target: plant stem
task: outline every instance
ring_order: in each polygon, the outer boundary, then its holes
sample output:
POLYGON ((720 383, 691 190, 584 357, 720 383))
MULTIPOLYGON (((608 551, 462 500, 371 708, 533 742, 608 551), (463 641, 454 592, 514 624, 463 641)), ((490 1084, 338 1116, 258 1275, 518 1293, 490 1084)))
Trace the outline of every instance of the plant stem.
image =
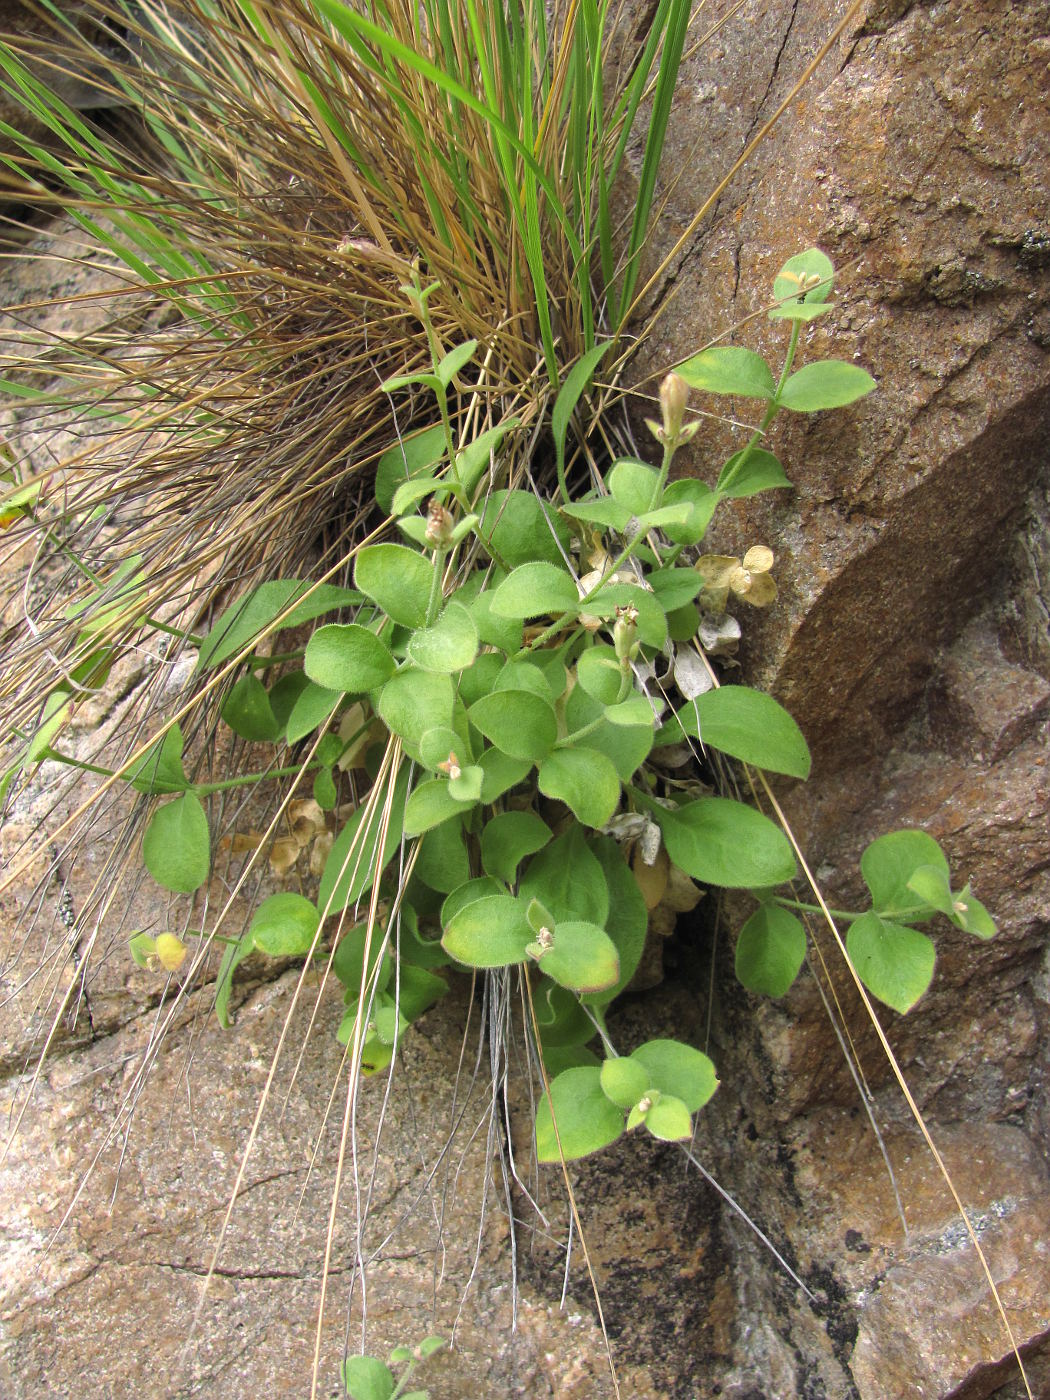
POLYGON ((759 425, 740 454, 734 470, 739 471, 748 457, 765 435, 780 407, 779 398, 791 371, 800 336, 802 323, 796 320, 792 325, 791 334, 783 368, 774 395, 759 425))
POLYGON ((670 468, 677 444, 665 442, 663 446, 663 456, 658 479, 650 505, 649 509, 654 510, 658 508, 661 502, 669 473, 670 468))
POLYGON ((215 782, 189 785, 187 790, 199 796, 206 796, 219 791, 287 776, 294 776, 305 770, 323 766, 315 762, 305 764, 298 764, 270 770, 260 773, 244 775, 215 782))
MULTIPOLYGON (((184 788, 173 788, 169 793, 159 793, 154 795, 171 795, 187 792, 200 796, 206 796, 215 792, 281 777, 297 775, 305 765, 297 764, 254 774, 242 775, 224 780, 201 784, 187 783, 184 788)), ((54 749, 48 749, 45 757, 76 769, 108 778, 118 776, 125 781, 131 781, 128 774, 72 757, 54 749)), ((306 769, 323 766, 315 762, 306 765, 306 769)))
MULTIPOLYGON (((823 914, 823 910, 820 906, 783 896, 773 896, 773 902, 785 908, 810 913, 823 914)), ((829 908, 827 912, 837 919, 853 920, 859 917, 859 911, 850 911, 829 908)))
POLYGON ((442 599, 442 579, 445 557, 447 551, 440 547, 434 548, 432 579, 426 614, 425 626, 429 628, 434 622, 439 604, 442 599))

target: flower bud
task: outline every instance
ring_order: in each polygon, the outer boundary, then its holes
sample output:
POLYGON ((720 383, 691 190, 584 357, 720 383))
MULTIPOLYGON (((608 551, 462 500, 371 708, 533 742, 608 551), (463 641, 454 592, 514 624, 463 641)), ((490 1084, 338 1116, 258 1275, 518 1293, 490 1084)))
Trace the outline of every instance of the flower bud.
POLYGON ((631 604, 616 607, 616 619, 613 629, 613 639, 616 655, 620 661, 632 660, 637 650, 637 608, 631 604))
POLYGON ((188 950, 184 942, 173 933, 166 932, 158 935, 155 941, 155 955, 162 967, 169 972, 174 972, 179 968, 185 959, 188 950))
POLYGON ((427 543, 436 549, 447 549, 451 543, 454 523, 451 515, 435 497, 429 502, 425 536, 427 543))
POLYGON ((688 401, 689 387, 683 378, 672 371, 661 382, 659 392, 662 414, 662 427, 667 440, 673 443, 680 437, 684 413, 688 401))

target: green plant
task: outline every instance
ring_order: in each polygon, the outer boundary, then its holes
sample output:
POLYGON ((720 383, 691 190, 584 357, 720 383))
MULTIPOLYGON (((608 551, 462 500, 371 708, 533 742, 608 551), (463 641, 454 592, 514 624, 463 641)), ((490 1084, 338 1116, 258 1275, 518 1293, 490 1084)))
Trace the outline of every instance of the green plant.
MULTIPOLYGON (((32 38, 0 49, 7 94, 26 104, 66 153, 2 132, 23 154, 4 157, 22 177, 46 173, 84 231, 107 247, 123 271, 112 323, 67 343, 44 388, 31 352, 3 386, 42 414, 79 410, 121 427, 106 472, 67 464, 62 515, 47 514, 46 483, 13 464, 2 523, 42 531, 49 559, 67 564, 5 699, 3 726, 18 742, 0 799, 46 758, 128 783, 150 806, 141 855, 161 886, 188 897, 209 880, 227 791, 287 779, 280 817, 305 777, 312 781, 314 853, 332 836, 316 900, 288 890, 260 904, 243 935, 198 929, 194 973, 221 942, 215 1009, 225 1022, 235 967, 249 952, 323 960, 344 986, 351 1076, 388 1067, 407 1029, 443 991, 446 964, 518 975, 544 1075, 536 1148, 545 1161, 583 1156, 634 1127, 677 1141, 716 1086, 712 1064, 692 1047, 659 1040, 618 1057, 606 1017, 639 957, 646 915, 623 842, 664 853, 691 879, 755 891, 760 905, 741 933, 737 969, 746 985, 778 996, 798 971, 806 903, 775 891, 796 873, 790 842, 766 815, 726 795, 709 796, 659 760, 682 740, 796 778, 809 769, 802 735, 773 700, 739 686, 680 694, 671 714, 656 716, 652 658, 722 629, 729 594, 757 604, 770 597, 769 552, 692 558, 719 502, 788 484, 763 437, 780 407, 804 413, 851 402, 872 386, 861 370, 832 361, 792 368, 803 324, 828 307, 831 266, 811 251, 781 271, 772 314, 792 325, 781 375, 742 348, 709 349, 685 363, 663 391, 659 467, 624 456, 609 412, 655 194, 657 169, 689 13, 682 0, 660 0, 636 61, 610 8, 589 4, 504 10, 434 3, 361 9, 327 0, 190 0, 176 8, 146 0, 96 7, 125 49, 96 81, 146 114, 149 149, 103 134, 49 91, 32 38), (116 764, 87 763, 62 747, 67 717, 128 645, 146 635, 199 650, 187 703, 116 764), (688 388, 754 399, 764 406, 754 436, 712 483, 669 481, 688 388), (196 763, 214 695, 224 727, 245 744, 275 746, 279 764, 201 778, 196 763), (634 213, 622 239, 611 216, 611 192, 639 114, 649 115, 634 213), (357 476, 375 467, 375 498, 410 543, 361 542, 372 513, 357 476), (551 500, 522 487, 549 426, 551 500), (275 656, 267 638, 345 609, 341 616, 275 656), (118 507, 142 497, 152 511, 130 531, 118 507), (145 437, 149 450, 129 469, 125 452, 145 437), (211 605, 247 588, 213 623, 211 605)), ((928 843, 897 832, 864 857, 874 907, 853 921, 854 962, 872 992, 903 1010, 933 975, 930 946, 914 926, 938 910, 983 937, 993 930, 967 891, 952 894, 943 857, 928 843)), ((131 955, 170 974, 182 967, 189 932, 168 930, 134 935, 131 955)), ((58 5, 42 0, 70 54, 86 46, 58 5)))
MULTIPOLYGON (((448 389, 478 351, 474 341, 443 351, 427 308, 434 289, 415 279, 403 288, 431 346, 431 369, 386 381, 389 392, 420 386, 436 397, 439 422, 415 440, 427 446, 381 462, 375 490, 408 543, 378 542, 355 550, 354 589, 316 594, 307 612, 349 610, 353 620, 316 626, 301 650, 274 658, 250 646, 275 620, 306 621, 302 608, 286 611, 301 586, 293 579, 265 583, 227 609, 201 641, 197 666, 204 672, 237 655, 244 664, 221 709, 226 726, 252 744, 308 745, 307 762, 198 785, 185 776, 180 728, 173 724, 125 778, 161 800, 143 833, 142 858, 155 880, 174 893, 190 894, 209 879, 212 838, 204 802, 216 788, 309 771, 319 810, 337 809, 342 770, 362 771, 366 787, 326 854, 316 901, 294 891, 270 895, 241 937, 225 947, 215 1004, 225 1022, 233 970, 249 952, 326 959, 346 993, 340 1037, 366 1074, 387 1068, 406 1029, 446 991, 441 968, 519 969, 532 1034, 551 1082, 537 1112, 536 1147, 541 1162, 580 1158, 641 1125, 659 1139, 683 1140, 718 1083, 710 1059, 689 1045, 656 1039, 620 1057, 610 1036, 606 1013, 639 964, 646 932, 647 905, 616 834, 701 885, 752 891, 761 903, 739 932, 735 967, 745 987, 776 997, 787 992, 802 965, 807 939, 797 914, 813 907, 777 890, 798 875, 792 847, 775 821, 736 797, 702 794, 694 775, 660 765, 663 751, 684 741, 772 773, 805 779, 811 762, 805 740, 787 712, 769 696, 740 685, 711 686, 662 713, 672 691, 651 685, 655 660, 694 647, 702 601, 725 607, 724 560, 697 552, 719 502, 787 485, 781 463, 759 442, 778 411, 818 412, 853 402, 875 387, 866 370, 832 359, 794 366, 803 325, 828 309, 834 271, 824 254, 813 249, 788 261, 775 282, 772 315, 791 327, 779 375, 758 355, 742 347, 709 348, 679 366, 661 387, 662 420, 648 425, 663 451, 659 468, 622 457, 580 499, 549 503, 528 491, 490 490, 486 471, 512 424, 503 424, 460 448, 451 429, 448 389), (684 418, 690 389, 762 400, 764 416, 750 443, 725 463, 714 484, 668 478, 675 453, 696 431, 684 418)), ((847 944, 857 975, 876 997, 900 1012, 913 1007, 933 977, 934 943, 914 926, 941 912, 967 932, 991 937, 995 926, 968 890, 952 893, 947 862, 931 836, 899 831, 875 840, 861 861, 873 908, 852 914, 847 944)), ((155 941, 136 934, 132 952, 177 967, 180 941, 164 933, 155 941)), ((76 764, 72 758, 37 734, 33 753, 76 764)), ((563 397, 553 416, 566 424, 563 397)))
POLYGON ((367 1355, 352 1356, 343 1363, 342 1378, 346 1393, 350 1400, 400 1400, 427 1400, 428 1392, 421 1390, 406 1391, 405 1387, 418 1366, 445 1345, 444 1338, 430 1335, 415 1346, 400 1345, 391 1351, 387 1364, 367 1355), (390 1366, 404 1366, 400 1376, 396 1381, 390 1366))

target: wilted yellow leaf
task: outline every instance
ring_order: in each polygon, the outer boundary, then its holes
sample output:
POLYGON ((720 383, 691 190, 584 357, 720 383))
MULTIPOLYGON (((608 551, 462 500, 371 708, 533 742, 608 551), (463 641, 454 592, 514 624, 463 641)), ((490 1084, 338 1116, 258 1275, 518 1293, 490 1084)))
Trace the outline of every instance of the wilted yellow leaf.
POLYGON ((641 891, 648 910, 653 910, 660 904, 667 884, 669 861, 666 851, 661 847, 652 865, 646 864, 640 845, 635 847, 631 864, 632 871, 641 891))

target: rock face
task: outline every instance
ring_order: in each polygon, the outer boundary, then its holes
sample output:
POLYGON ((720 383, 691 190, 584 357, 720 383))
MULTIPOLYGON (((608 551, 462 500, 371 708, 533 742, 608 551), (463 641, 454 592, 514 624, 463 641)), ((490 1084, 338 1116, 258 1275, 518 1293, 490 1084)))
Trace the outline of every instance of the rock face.
MULTIPOLYGON (((699 200, 783 101, 843 11, 769 0, 728 19, 686 63, 673 119, 665 216, 649 269, 674 254, 649 293, 667 307, 641 354, 639 374, 660 371, 754 314, 732 337, 775 357, 784 335, 760 314, 775 269, 800 247, 824 246, 841 272, 837 311, 819 323, 805 352, 858 360, 879 378, 879 393, 826 419, 776 422, 773 443, 797 489, 735 506, 710 542, 730 554, 762 541, 777 552, 778 603, 744 619, 743 673, 788 703, 815 750, 814 778, 782 799, 830 904, 846 908, 859 893, 858 854, 874 835, 907 824, 930 830, 999 921, 1000 937, 986 945, 941 928, 935 986, 907 1019, 884 1013, 885 1030, 981 1246, 1037 1396, 1050 1396, 1050 1010, 1047 723, 1050 706, 1050 130, 1046 124, 1050 7, 1044 3, 874 4, 858 9, 784 120, 677 251, 699 200)), ((978 1257, 826 930, 814 924, 810 968, 783 1003, 757 1003, 734 985, 724 939, 678 937, 664 987, 625 1001, 615 1033, 625 1047, 668 1029, 704 1042, 713 956, 711 1043, 723 1086, 702 1117, 695 1154, 761 1227, 806 1290, 797 1287, 719 1195, 670 1148, 627 1142, 576 1171, 579 1204, 625 1396, 747 1400, 1019 1397, 1024 1393, 978 1257), (823 998, 841 1009, 837 1036, 823 998)), ((246 982, 238 1029, 222 1035, 191 1002, 137 1102, 118 1183, 116 1153, 105 1154, 52 1250, 44 1251, 126 1095, 159 1016, 155 986, 107 959, 97 972, 98 1031, 66 1031, 4 1169, 1 1388, 4 1395, 211 1396, 305 1391, 344 1095, 327 1001, 293 1087, 283 1067, 257 1148, 188 1360, 182 1348, 295 978, 246 982), (335 1106, 311 1176, 306 1168, 335 1084, 335 1106)), ((489 1151, 505 1134, 484 1093, 455 1089, 464 1006, 457 991, 412 1033, 379 1167, 366 1249, 399 1227, 369 1271, 369 1343, 377 1350, 456 1324, 457 1349, 419 1377, 439 1400, 470 1393, 587 1398, 613 1394, 577 1248, 563 1312, 558 1181, 529 1174, 526 1143, 517 1139, 517 1294, 489 1151), (443 1156, 446 1125, 460 1114, 469 1131, 443 1156)), ((321 1346, 327 1388, 343 1346, 357 1200, 347 1162, 321 1346)), ((41 1033, 7 1012, 5 1100, 41 1033)), ((697 443, 690 468, 708 479, 736 440, 715 423, 697 443)), ((357 1140, 370 1144, 382 1111, 382 1085, 362 1094, 357 1140)), ((5 975, 17 984, 15 907, 4 908, 5 975)), ((697 38, 729 8, 701 10, 697 38)), ((61 914, 61 886, 42 893, 61 914)))
MULTIPOLYGON (((1049 1393, 1040 1350, 1050 1337, 1044 1211, 1050 1145, 1047 1080, 1050 782, 1047 777, 1050 406, 1050 228, 1046 222, 1050 137, 1042 108, 1050 57, 1047 5, 874 5, 840 40, 787 119, 667 272, 668 313, 643 355, 652 371, 721 336, 782 357, 784 330, 759 314, 778 265, 805 245, 825 248, 840 270, 839 309, 815 333, 809 353, 859 361, 877 376, 879 392, 852 409, 813 420, 777 421, 771 442, 797 487, 720 517, 711 542, 727 554, 766 542, 778 553, 778 604, 746 619, 742 660, 747 678, 772 689, 795 714, 815 751, 814 777, 784 802, 830 904, 848 908, 859 895, 858 854, 875 834, 909 824, 931 831, 997 915, 1001 937, 984 947, 940 931, 935 986, 910 1017, 884 1016, 894 1050, 978 1228, 1037 1394, 1049 1393)), ((725 983, 720 1062, 763 1149, 737 1175, 768 1201, 778 1194, 798 1258, 827 1267, 841 1290, 842 1358, 861 1397, 1021 1394, 971 1246, 955 1240, 951 1206, 826 930, 814 926, 814 971, 779 1005, 754 1006, 725 983), (832 1105, 856 1112, 859 1096, 818 991, 817 976, 838 1001, 879 1122, 897 1124, 886 1146, 913 1229, 903 1245, 888 1213, 871 1235, 859 1224, 861 1202, 890 1190, 869 1130, 844 1149, 832 1105), (838 1239, 815 1230, 809 1201, 833 1200, 838 1239)), ((833 17, 829 7, 768 6, 754 12, 748 38, 729 26, 698 54, 682 85, 675 169, 694 148, 711 183, 784 98, 833 17)), ((702 431, 689 468, 708 480, 736 439, 717 427, 702 431)), ((695 185, 689 178, 671 195, 664 252, 690 220, 695 185)))

